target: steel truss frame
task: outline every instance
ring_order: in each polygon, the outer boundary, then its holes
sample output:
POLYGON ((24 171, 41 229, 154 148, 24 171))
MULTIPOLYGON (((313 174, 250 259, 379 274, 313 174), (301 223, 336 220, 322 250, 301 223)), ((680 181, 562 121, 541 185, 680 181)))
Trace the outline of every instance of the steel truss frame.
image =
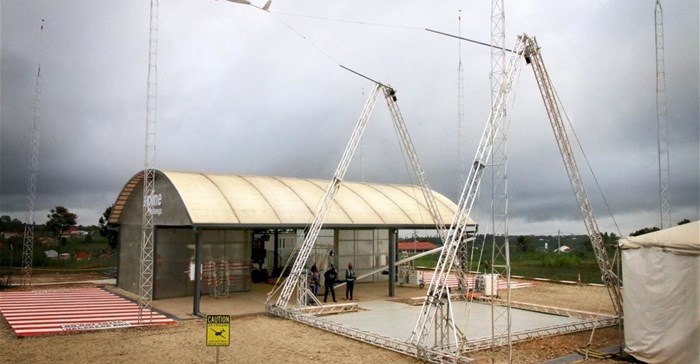
MULTIPOLYGON (((515 343, 551 336, 590 330, 597 328, 614 326, 618 324, 618 318, 614 316, 583 311, 559 308, 512 301, 511 308, 527 310, 561 316, 580 318, 586 321, 547 326, 540 328, 516 332, 512 332, 509 340, 508 335, 503 335, 494 337, 490 336, 470 340, 463 343, 458 350, 455 346, 439 346, 431 348, 418 347, 409 341, 397 339, 338 323, 327 321, 319 317, 324 315, 351 312, 357 310, 357 304, 353 303, 302 308, 294 310, 281 309, 275 306, 267 306, 267 313, 276 316, 297 321, 301 323, 350 338, 434 363, 470 363, 475 361, 464 354, 476 351, 492 348, 494 342, 498 346, 505 346, 508 342, 515 343)), ((474 302, 480 302, 485 304, 506 305, 507 300, 484 298, 474 298, 474 302)))
POLYGON ((471 352, 491 348, 494 342, 499 346, 550 336, 589 330, 596 328, 616 326, 620 320, 615 316, 577 310, 512 301, 482 297, 474 299, 474 302, 490 303, 493 305, 508 306, 512 308, 544 313, 553 315, 579 318, 587 321, 547 326, 540 328, 510 333, 510 338, 506 335, 487 337, 471 340, 461 349, 465 352, 471 352))
POLYGON ((540 50, 535 38, 523 35, 519 37, 525 45, 523 53, 527 63, 531 64, 545 107, 564 164, 584 222, 602 276, 602 280, 606 286, 617 316, 622 317, 623 310, 622 305, 623 300, 620 288, 621 284, 619 278, 614 271, 609 258, 586 192, 563 121, 556 95, 541 55, 540 50))
POLYGON ((378 334, 368 331, 359 329, 342 324, 326 321, 314 315, 304 313, 300 313, 296 311, 281 309, 277 307, 267 305, 267 313, 289 319, 314 327, 337 334, 413 357, 423 358, 428 361, 434 363, 471 363, 475 360, 461 355, 456 355, 437 350, 424 350, 422 351, 410 342, 378 334))
POLYGON ((322 316, 343 313, 354 312, 358 311, 359 307, 359 303, 343 303, 327 305, 321 305, 319 301, 318 306, 308 306, 299 308, 294 310, 296 313, 303 314, 308 314, 318 316, 322 316))
POLYGON ((523 44, 519 41, 515 48, 516 52, 509 60, 506 71, 507 76, 500 89, 482 136, 468 177, 460 198, 457 213, 448 231, 443 250, 437 264, 418 320, 409 340, 423 350, 427 350, 426 339, 430 331, 434 329, 441 334, 441 341, 435 345, 441 348, 459 347, 465 340, 454 325, 451 309, 441 316, 441 320, 435 320, 438 311, 445 312, 439 308, 446 303, 450 307, 450 296, 447 292, 446 280, 461 249, 465 232, 463 228, 468 223, 475 200, 478 195, 484 169, 491 156, 493 149, 495 137, 502 125, 500 120, 506 117, 505 110, 513 84, 519 76, 520 66, 518 51, 523 44), (439 323, 444 327, 436 327, 439 323))
MULTIPOLYGON (((367 103, 334 178, 330 183, 325 197, 310 231, 295 262, 300 272, 292 271, 276 304, 265 306, 268 313, 293 320, 431 362, 442 363, 473 362, 465 356, 466 352, 507 345, 510 362, 512 343, 552 335, 617 325, 621 317, 621 297, 619 287, 619 280, 610 267, 604 247, 582 183, 561 117, 552 85, 543 63, 535 39, 522 34, 519 38, 505 71, 506 77, 500 88, 477 150, 468 178, 461 195, 457 211, 448 231, 440 230, 439 214, 433 216, 445 242, 433 275, 414 330, 406 341, 398 340, 340 324, 323 321, 316 316, 286 307, 292 291, 298 280, 331 201, 337 190, 366 122, 379 89, 383 88, 396 127, 413 162, 414 155, 408 147, 412 147, 407 133, 400 128, 405 126, 397 105, 394 90, 378 83, 367 103), (508 127, 505 110, 513 84, 520 75, 520 56, 532 65, 558 145, 596 254, 602 274, 615 308, 616 316, 602 315, 522 303, 513 303, 509 299, 482 298, 477 300, 491 304, 492 310, 501 309, 506 320, 506 329, 503 334, 497 334, 494 328, 491 336, 474 340, 467 340, 455 326, 452 309, 452 296, 447 289, 446 280, 452 270, 459 252, 475 199, 478 193, 483 172, 491 158, 494 148, 499 148, 496 135, 507 131, 501 129, 508 127), (579 317, 585 321, 551 326, 514 333, 510 329, 510 306, 552 314, 579 317), (435 330, 435 341, 431 347, 426 342, 430 330, 435 330)), ((428 187, 416 158, 413 165, 422 187, 428 187)), ((510 290, 510 276, 507 245, 505 240, 506 275, 508 290, 510 290)), ((500 318, 492 314, 493 326, 500 318)), ((342 310, 342 307, 332 308, 327 310, 342 310)), ((430 201, 431 194, 427 193, 426 200, 430 201)), ((505 181, 505 169, 501 175, 505 181)), ((504 148, 506 138, 502 138, 504 148)))
MULTIPOLYGON (((510 297, 510 264, 508 222, 508 179, 507 175, 508 157, 508 142, 509 120, 505 103, 499 103, 495 102, 504 88, 510 88, 505 47, 505 15, 504 0, 491 0, 491 69, 490 76, 492 107, 501 109, 491 111, 495 114, 503 114, 500 118, 493 120, 497 124, 497 130, 493 135, 493 149, 490 163, 491 175, 491 220, 492 234, 491 277, 497 274, 506 280, 507 297, 510 297)), ((507 336, 508 362, 512 362, 511 321, 510 305, 491 305, 492 332, 493 342, 492 348, 496 346, 496 338, 507 336)))
POLYGON ((660 0, 656 0, 654 13, 655 25, 656 76, 656 95, 657 117, 658 147, 659 179, 660 219, 660 228, 663 229, 672 226, 671 217, 670 183, 669 150, 668 112, 667 103, 665 69, 664 42, 663 19, 663 11, 660 0))
POLYGON ((158 0, 151 0, 150 5, 149 61, 148 65, 145 131, 145 152, 143 178, 142 230, 140 257, 139 295, 139 323, 149 322, 153 319, 151 307, 152 301, 154 273, 154 226, 153 201, 155 194, 155 160, 156 138, 157 86, 157 54, 158 20, 158 0), (148 316, 143 314, 148 312, 148 316))
MULTIPOLYGON (((347 171, 355 151, 360 141, 365 128, 374 107, 379 91, 383 92, 397 133, 400 137, 402 149, 408 156, 421 189, 422 193, 440 236, 445 237, 445 227, 436 202, 426 178, 425 173, 420 163, 406 126, 397 104, 396 91, 388 86, 375 82, 375 86, 371 92, 332 179, 326 188, 325 194, 318 207, 317 211, 301 246, 292 253, 296 255, 290 274, 283 284, 279 295, 274 305, 279 309, 286 310, 294 290, 297 290, 297 301, 304 301, 305 289, 298 286, 300 280, 305 280, 305 265, 314 246, 319 233, 347 171)), ((269 306, 276 292, 276 286, 268 296, 267 305, 269 306)))
POLYGON ((377 84, 371 93, 333 179, 329 184, 319 210, 300 249, 289 277, 285 283, 275 305, 267 305, 268 313, 296 320, 337 333, 381 346, 432 362, 471 362, 472 360, 460 354, 465 338, 455 325, 452 311, 451 296, 447 290, 446 279, 453 270, 461 244, 463 244, 470 213, 477 195, 486 161, 490 160, 494 137, 501 125, 500 119, 505 117, 505 109, 513 83, 519 75, 519 54, 516 53, 509 61, 506 81, 501 88, 496 102, 500 104, 494 107, 487 123, 459 203, 458 209, 449 230, 445 231, 425 175, 421 167, 396 102, 395 91, 388 87, 377 84), (307 315, 301 315, 298 310, 286 309, 289 299, 303 272, 303 267, 312 248, 331 202, 337 191, 371 112, 379 88, 383 90, 396 129, 410 158, 423 192, 439 231, 445 242, 416 326, 409 339, 405 342, 379 336, 352 328, 320 321, 307 315), (434 329, 436 340, 432 346, 428 346, 425 342, 429 332, 434 329))

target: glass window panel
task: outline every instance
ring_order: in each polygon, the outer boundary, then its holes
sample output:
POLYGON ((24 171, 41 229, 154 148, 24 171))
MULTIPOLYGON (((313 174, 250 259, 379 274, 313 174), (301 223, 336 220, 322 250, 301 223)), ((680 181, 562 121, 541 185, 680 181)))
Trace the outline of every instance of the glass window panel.
POLYGON ((341 256, 351 256, 355 254, 354 245, 352 241, 342 241, 344 242, 339 242, 338 247, 338 255, 341 256))
POLYGON ((374 238, 374 230, 356 230, 356 234, 357 240, 373 240, 374 238))
MULTIPOLYGON (((373 265, 373 260, 371 256, 356 256, 354 260, 356 262, 355 263, 354 267, 358 270, 364 269, 369 270, 370 270, 375 267, 373 265)), ((343 266, 342 266, 344 270, 348 262, 345 262, 343 266)))
POLYGON ((374 251, 374 242, 372 241, 358 241, 355 243, 356 249, 356 254, 359 255, 373 255, 374 251))
POLYGON ((388 254, 389 252, 389 241, 387 240, 378 240, 376 244, 376 250, 377 254, 388 254))
POLYGON ((353 230, 340 230, 338 231, 339 235, 339 240, 354 240, 355 235, 355 231, 353 230))

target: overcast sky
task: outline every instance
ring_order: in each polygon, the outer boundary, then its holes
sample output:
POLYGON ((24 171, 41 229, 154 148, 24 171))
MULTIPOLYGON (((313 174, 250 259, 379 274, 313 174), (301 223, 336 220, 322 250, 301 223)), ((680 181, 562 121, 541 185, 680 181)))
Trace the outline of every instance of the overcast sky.
MULTIPOLYGON (((251 6, 211 0, 161 0, 158 45, 157 168, 218 173, 331 178, 373 84, 339 67, 339 63, 396 88, 398 102, 432 188, 457 202, 459 189, 457 106, 458 40, 423 31, 423 27, 457 34, 458 12, 462 10, 461 35, 486 42, 490 40, 490 1, 330 1, 274 0, 269 14, 251 6)), ((123 186, 144 165, 144 135, 150 6, 147 0, 96 1, 92 0, 1 0, 0 214, 25 219, 29 153, 36 69, 40 61, 43 77, 40 120, 41 124, 36 219, 43 223, 50 208, 61 204, 79 215, 79 224, 93 225, 123 186), (46 19, 41 50, 39 26, 46 19)), ((536 35, 546 66, 623 235, 643 227, 659 226, 654 30, 654 0, 506 0, 506 44, 512 47, 518 34, 536 35)), ((584 227, 530 67, 523 67, 511 115, 508 174, 510 234, 585 233, 584 227)), ((700 199, 698 0, 665 1, 665 45, 673 222, 698 219, 700 199)), ((346 179, 386 183, 415 183, 407 160, 402 156, 384 100, 379 98, 365 135, 346 179)), ((466 160, 471 161, 488 116, 490 53, 486 47, 462 43, 465 122, 467 126, 466 160)), ((580 154, 578 160, 601 231, 618 232, 580 154)), ((483 227, 488 224, 489 187, 486 183, 476 217, 483 227)))

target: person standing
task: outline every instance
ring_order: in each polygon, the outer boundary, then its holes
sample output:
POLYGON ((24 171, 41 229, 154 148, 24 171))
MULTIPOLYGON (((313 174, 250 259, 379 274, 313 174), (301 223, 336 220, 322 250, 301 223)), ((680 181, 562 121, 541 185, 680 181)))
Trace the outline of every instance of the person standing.
POLYGON ((348 263, 348 267, 345 272, 346 282, 346 300, 348 300, 352 301, 353 299, 354 283, 356 279, 355 271, 354 271, 352 263, 348 263))
POLYGON ((320 281, 320 275, 317 268, 316 264, 313 264, 311 268, 310 287, 312 292, 314 296, 317 296, 318 294, 319 285, 320 281))
POLYGON ((330 267, 324 274, 324 284, 325 288, 324 295, 324 301, 326 303, 329 291, 331 292, 332 296, 333 302, 337 302, 334 289, 334 285, 336 281, 337 277, 337 272, 332 263, 330 267))

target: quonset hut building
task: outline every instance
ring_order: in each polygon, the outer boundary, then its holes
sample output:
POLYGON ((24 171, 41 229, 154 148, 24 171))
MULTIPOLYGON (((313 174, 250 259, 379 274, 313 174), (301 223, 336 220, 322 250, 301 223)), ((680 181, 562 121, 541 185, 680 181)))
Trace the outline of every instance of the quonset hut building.
MULTIPOLYGON (((202 293, 209 293, 225 284, 226 292, 247 291, 256 273, 280 270, 296 245, 303 241, 304 229, 310 224, 329 182, 325 180, 262 176, 227 175, 156 170, 156 195, 143 200, 143 173, 139 172, 126 183, 115 202, 109 222, 119 225, 119 262, 118 287, 138 294, 142 214, 144 205, 154 210, 154 266, 153 299, 194 295, 194 276, 195 249, 199 238, 202 261, 202 293)), ((419 186, 408 185, 343 182, 338 192, 307 265, 317 264, 322 271, 331 262, 341 268, 352 262, 359 276, 394 261, 389 256, 398 229, 431 229, 435 226, 419 186)), ((438 208, 445 223, 453 221, 457 206, 443 195, 433 191, 438 208)), ((387 280, 386 276, 378 273, 368 277, 365 281, 387 280)))

